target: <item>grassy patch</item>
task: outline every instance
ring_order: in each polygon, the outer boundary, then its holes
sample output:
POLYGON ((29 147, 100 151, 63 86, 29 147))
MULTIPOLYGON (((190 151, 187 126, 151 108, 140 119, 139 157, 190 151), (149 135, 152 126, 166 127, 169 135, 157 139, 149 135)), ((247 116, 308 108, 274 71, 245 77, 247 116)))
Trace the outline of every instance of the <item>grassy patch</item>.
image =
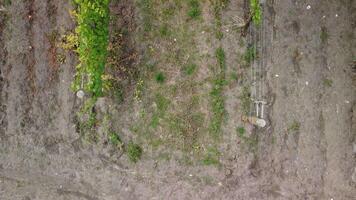
POLYGON ((223 37, 223 32, 221 31, 222 27, 222 21, 221 14, 223 10, 227 5, 229 2, 229 0, 212 0, 213 9, 215 20, 215 35, 218 40, 221 40, 223 37))
POLYGON ((153 113, 150 124, 151 127, 156 128, 159 124, 159 120, 164 117, 170 103, 170 100, 166 98, 160 94, 156 94, 155 99, 156 111, 153 113))
POLYGON ((169 27, 167 24, 164 24, 160 26, 159 29, 159 33, 161 37, 167 37, 170 33, 168 26, 169 27))
POLYGON ((325 78, 323 81, 323 85, 327 87, 331 87, 333 85, 333 81, 330 79, 325 78))
POLYGON ((246 64, 248 65, 256 59, 257 55, 256 48, 252 46, 249 46, 246 50, 244 55, 243 57, 246 64))
POLYGON ((245 128, 243 127, 237 127, 237 132, 240 137, 244 136, 245 132, 245 128))
POLYGON ((253 151, 254 153, 257 149, 258 141, 257 135, 253 136, 246 136, 245 132, 246 132, 244 127, 237 127, 236 131, 239 137, 244 144, 248 146, 249 150, 253 151))
POLYGON ((243 87, 241 95, 239 97, 240 99, 242 112, 246 115, 249 113, 251 104, 251 93, 248 87, 246 86, 244 87, 243 87))
POLYGON ((163 72, 159 72, 155 75, 155 79, 157 83, 164 83, 166 79, 166 78, 163 72))
POLYGON ((201 11, 199 1, 197 0, 189 0, 189 7, 190 7, 188 11, 188 16, 192 19, 196 19, 201 15, 201 11))
POLYGON ((118 134, 114 133, 116 132, 111 132, 109 135, 109 140, 112 145, 121 149, 123 147, 123 143, 121 139, 118 134))
POLYGON ((224 103, 225 97, 224 99, 223 93, 224 85, 226 84, 225 75, 226 64, 225 57, 225 53, 223 49, 222 48, 218 48, 215 53, 216 54, 216 58, 219 66, 218 71, 216 78, 214 78, 212 91, 210 92, 211 102, 212 112, 212 116, 210 125, 209 129, 213 136, 216 137, 218 136, 221 129, 222 123, 224 119, 226 113, 224 103))
POLYGON ((300 122, 296 121, 294 121, 289 125, 288 129, 287 127, 288 132, 296 132, 300 130, 300 126, 301 126, 300 122))
POLYGON ((321 27, 321 29, 320 38, 322 43, 326 43, 328 38, 328 34, 327 29, 326 27, 321 27))
POLYGON ((143 151, 141 147, 137 144, 136 144, 131 141, 130 141, 127 146, 127 153, 128 157, 131 161, 135 163, 141 158, 143 151))
POLYGON ((184 74, 189 76, 193 74, 194 74, 195 70, 196 72, 197 66, 197 65, 193 63, 191 64, 189 64, 183 67, 182 70, 184 73, 184 74))
POLYGON ((250 12, 252 16, 252 20, 256 26, 260 25, 262 18, 262 9, 260 5, 260 1, 258 0, 250 0, 250 12))
POLYGON ((220 163, 219 158, 221 154, 218 150, 217 148, 213 147, 209 147, 207 150, 206 154, 203 159, 202 162, 203 165, 220 165, 220 163))

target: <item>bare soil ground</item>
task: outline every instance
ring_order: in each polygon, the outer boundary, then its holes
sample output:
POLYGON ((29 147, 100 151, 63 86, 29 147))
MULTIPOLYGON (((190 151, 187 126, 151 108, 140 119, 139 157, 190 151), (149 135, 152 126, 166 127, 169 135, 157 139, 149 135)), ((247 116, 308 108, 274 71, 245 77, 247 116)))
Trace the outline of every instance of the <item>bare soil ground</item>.
POLYGON ((110 27, 110 41, 114 48, 110 53, 113 63, 107 71, 119 83, 123 93, 122 102, 115 94, 99 99, 96 106, 98 122, 94 132, 96 141, 88 139, 91 133, 80 129, 76 113, 83 102, 78 99, 70 88, 77 62, 76 54, 59 48, 60 37, 74 30, 75 23, 69 12, 73 7, 69 1, 33 0, 0 0, 0 36, 0 200, 84 199, 88 200, 149 199, 317 199, 351 200, 356 198, 356 74, 355 67, 356 43, 356 1, 350 0, 309 1, 283 0, 266 0, 266 11, 266 67, 261 71, 267 102, 268 126, 261 130, 240 120, 243 114, 245 89, 251 86, 250 69, 243 58, 248 47, 249 38, 234 26, 236 17, 244 19, 247 1, 231 0, 215 15, 213 1, 201 0, 200 5, 201 13, 197 19, 191 19, 187 14, 190 8, 189 1, 129 0, 112 1, 110 9, 112 16, 110 27), (131 162, 124 152, 110 144, 108 133, 115 131, 125 144, 132 140, 143 148, 142 158, 136 163, 131 162), (220 70, 216 52, 221 47, 225 53, 226 68, 220 70), (218 137, 211 133, 212 121, 221 119, 222 125, 218 137), (219 111, 215 112, 213 101, 223 99, 224 113, 220 119, 219 111), (224 74, 221 95, 215 97, 216 79, 224 74), (159 73, 165 75, 162 83, 156 80, 159 73), (244 127, 245 135, 241 136, 238 127, 244 127))

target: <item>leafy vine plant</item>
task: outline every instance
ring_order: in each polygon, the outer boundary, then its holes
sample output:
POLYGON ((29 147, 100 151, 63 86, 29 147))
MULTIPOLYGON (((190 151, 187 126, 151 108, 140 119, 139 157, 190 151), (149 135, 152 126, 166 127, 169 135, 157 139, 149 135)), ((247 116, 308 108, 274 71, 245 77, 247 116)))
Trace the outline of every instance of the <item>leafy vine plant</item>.
POLYGON ((107 49, 109 37, 109 4, 110 0, 74 0, 76 8, 75 17, 77 24, 75 31, 78 38, 78 45, 77 52, 79 56, 79 63, 76 67, 76 72, 72 87, 74 91, 82 90, 93 98, 95 99, 103 95, 103 78, 107 57, 107 49))

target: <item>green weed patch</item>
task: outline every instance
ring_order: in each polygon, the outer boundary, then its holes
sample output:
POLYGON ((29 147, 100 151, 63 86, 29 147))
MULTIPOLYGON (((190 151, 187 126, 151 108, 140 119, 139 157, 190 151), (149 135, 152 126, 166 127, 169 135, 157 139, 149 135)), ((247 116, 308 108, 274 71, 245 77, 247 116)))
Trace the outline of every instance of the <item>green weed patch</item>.
POLYGON ((75 91, 82 89, 91 95, 95 98, 102 95, 102 87, 103 83, 102 76, 104 73, 107 56, 107 49, 109 37, 109 32, 108 28, 109 22, 109 0, 75 0, 77 7, 76 15, 77 26, 75 32, 78 37, 78 47, 76 51, 79 55, 79 64, 76 68, 76 73, 73 88, 75 91))

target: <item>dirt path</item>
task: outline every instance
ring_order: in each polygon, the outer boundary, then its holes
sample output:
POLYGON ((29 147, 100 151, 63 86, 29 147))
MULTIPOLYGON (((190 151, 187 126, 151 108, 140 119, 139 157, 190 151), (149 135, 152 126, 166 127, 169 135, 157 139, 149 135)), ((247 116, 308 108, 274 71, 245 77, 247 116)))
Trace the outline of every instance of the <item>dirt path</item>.
MULTIPOLYGON (((12 0, 10 5, 6 6, 6 14, 0 13, 0 187, 0 199, 9 200, 53 199, 113 200, 120 199, 275 199, 333 199, 352 200, 356 195, 356 164, 354 148, 356 137, 356 93, 351 64, 355 52, 355 19, 356 2, 351 0, 340 1, 336 0, 325 1, 267 0, 269 32, 268 52, 269 56, 265 73, 270 105, 267 109, 271 125, 265 129, 255 129, 253 134, 257 136, 257 149, 254 153, 241 149, 242 141, 235 134, 236 126, 241 123, 240 98, 242 80, 224 90, 226 108, 229 117, 223 128, 226 134, 222 146, 225 150, 221 168, 202 166, 181 166, 174 160, 157 163, 150 158, 144 159, 135 165, 119 161, 104 150, 81 142, 73 121, 76 110, 75 95, 69 90, 76 61, 75 55, 56 48, 57 35, 63 35, 75 27, 68 10, 72 9, 70 1, 12 0)), ((202 65, 198 74, 200 78, 206 76, 212 61, 215 62, 214 51, 221 45, 226 51, 227 74, 244 70, 237 58, 243 54, 245 47, 240 46, 240 33, 224 29, 224 37, 221 41, 198 38, 197 49, 210 57, 201 61, 202 65)), ((244 15, 244 0, 231 0, 222 17, 223 23, 232 23, 231 18, 244 15)), ((215 34, 206 32, 214 25, 209 5, 204 3, 203 10, 204 26, 208 27, 202 35, 215 34)), ((133 112, 128 109, 122 112, 129 116, 133 112)), ((127 12, 119 6, 115 12, 127 12)), ((130 132, 129 127, 122 131, 130 132)), ((127 124, 132 119, 127 117, 127 124)))
POLYGON ((273 165, 275 169, 274 183, 278 185, 277 196, 281 199, 289 198, 296 199, 310 198, 317 199, 321 198, 350 199, 356 195, 356 191, 352 184, 351 175, 355 166, 352 144, 355 132, 352 128, 352 117, 355 101, 355 88, 352 82, 351 62, 354 49, 353 39, 352 13, 355 8, 355 2, 349 1, 342 3, 338 1, 332 1, 326 4, 315 2, 310 4, 311 9, 307 9, 308 3, 304 1, 285 1, 274 3, 276 32, 276 37, 273 44, 273 54, 268 73, 272 92, 275 96, 271 117, 276 144, 271 152, 273 165), (293 126, 298 124, 298 128, 293 126))

